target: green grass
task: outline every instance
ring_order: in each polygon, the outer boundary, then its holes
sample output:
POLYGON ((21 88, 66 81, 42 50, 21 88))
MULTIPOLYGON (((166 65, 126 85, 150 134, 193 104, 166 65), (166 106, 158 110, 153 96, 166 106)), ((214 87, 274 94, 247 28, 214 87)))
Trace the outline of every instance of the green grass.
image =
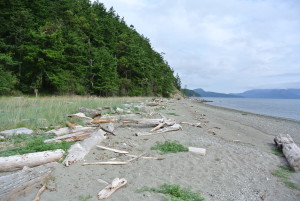
POLYGON ((187 152, 188 150, 188 148, 183 146, 183 145, 180 144, 175 141, 171 142, 172 141, 167 141, 163 143, 159 143, 157 144, 152 147, 151 146, 151 150, 160 150, 161 152, 161 154, 172 153, 183 152, 187 152))
POLYGON ((271 174, 279 178, 280 178, 280 180, 284 183, 286 187, 293 189, 295 189, 299 190, 299 189, 295 183, 291 182, 289 178, 294 171, 293 171, 288 168, 284 167, 280 167, 280 168, 271 172, 271 174))
POLYGON ((81 107, 84 107, 94 109, 105 106, 110 106, 115 108, 124 104, 128 102, 137 102, 137 101, 149 99, 140 97, 136 98, 131 98, 127 97, 121 98, 105 98, 91 97, 69 96, 60 96, 58 97, 21 98, 7 97, 0 97, 0 126, 1 130, 13 129, 20 127, 25 127, 36 130, 42 127, 59 126, 64 126, 67 119, 66 116, 70 114, 80 112, 77 110, 81 107))
POLYGON ((82 201, 87 201, 91 199, 93 197, 90 195, 79 195, 79 200, 82 201))
POLYGON ((273 148, 272 151, 273 154, 280 156, 284 156, 283 152, 282 151, 282 150, 275 148, 273 148))
POLYGON ((52 137, 54 136, 52 135, 47 135, 43 134, 39 135, 26 135, 22 134, 24 135, 18 135, 1 141, 3 141, 14 145, 15 148, 10 148, 0 152, 0 157, 7 156, 16 155, 29 153, 45 151, 50 150, 62 149, 66 151, 67 151, 74 142, 67 142, 55 143, 57 142, 49 143, 44 143, 43 141, 52 137))
POLYGON ((181 185, 174 185, 164 184, 159 188, 153 188, 145 186, 142 188, 137 190, 137 192, 142 192, 147 191, 157 193, 161 193, 165 195, 164 199, 167 201, 167 200, 176 201, 203 201, 204 199, 199 192, 193 192, 189 189, 191 188, 183 187, 179 186, 181 185))

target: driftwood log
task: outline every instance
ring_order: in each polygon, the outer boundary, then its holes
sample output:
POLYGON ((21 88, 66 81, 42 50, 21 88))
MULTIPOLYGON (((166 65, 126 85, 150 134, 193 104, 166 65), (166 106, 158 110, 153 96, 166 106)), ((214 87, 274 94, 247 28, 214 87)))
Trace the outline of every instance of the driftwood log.
POLYGON ((156 126, 161 124, 164 123, 164 125, 171 126, 175 124, 175 122, 171 120, 165 120, 164 118, 158 119, 143 119, 139 118, 141 119, 135 118, 124 118, 126 119, 122 119, 123 123, 130 123, 141 124, 145 125, 156 126))
POLYGON ((3 201, 7 201, 12 199, 24 193, 28 192, 28 191, 44 182, 50 175, 54 168, 57 163, 53 162, 55 163, 51 163, 32 168, 25 167, 24 169, 9 175, 1 176, 0 179, 0 200, 3 201))
POLYGON ((101 116, 102 112, 102 111, 103 110, 99 109, 94 110, 96 109, 91 109, 83 107, 80 107, 79 110, 80 112, 85 114, 88 115, 92 116, 92 118, 94 118, 98 116, 101 116))
POLYGON ((38 152, 12 156, 4 157, 0 157, 0 172, 6 172, 13 171, 21 169, 26 166, 29 167, 33 167, 60 160, 63 156, 65 152, 61 149, 57 149, 59 150, 50 151, 38 152))
POLYGON ((95 129, 96 128, 91 128, 89 129, 88 129, 81 131, 70 134, 59 136, 55 138, 44 140, 45 143, 56 142, 66 141, 69 142, 77 141, 81 141, 91 136, 91 135, 95 129))
POLYGON ((123 178, 119 179, 120 178, 115 178, 112 182, 112 183, 107 186, 98 193, 98 198, 99 200, 106 199, 110 196, 117 190, 125 185, 126 185, 127 181, 127 180, 123 178))
POLYGON ((116 119, 110 118, 97 118, 93 119, 91 123, 95 124, 108 123, 116 122, 116 119))
POLYGON ((134 135, 139 136, 144 136, 155 135, 163 133, 172 131, 176 131, 182 129, 182 127, 178 124, 174 124, 174 125, 163 128, 160 129, 155 131, 156 132, 138 132, 134 135))
POLYGON ((283 153, 292 169, 296 171, 300 171, 300 149, 294 142, 290 135, 285 136, 287 137, 279 136, 275 137, 274 139, 275 145, 276 143, 277 148, 282 149, 283 153))
POLYGON ((70 127, 65 127, 51 130, 46 132, 46 134, 52 134, 52 133, 58 136, 61 136, 62 135, 75 133, 81 131, 83 131, 91 129, 93 127, 74 126, 76 127, 74 129, 68 128, 70 127))
POLYGON ((107 132, 105 132, 101 129, 94 131, 92 135, 88 138, 80 142, 78 142, 72 145, 68 151, 68 154, 63 162, 64 166, 68 166, 77 161, 83 160, 84 158, 95 145, 100 143, 101 141, 105 139, 105 138, 104 134, 107 132))

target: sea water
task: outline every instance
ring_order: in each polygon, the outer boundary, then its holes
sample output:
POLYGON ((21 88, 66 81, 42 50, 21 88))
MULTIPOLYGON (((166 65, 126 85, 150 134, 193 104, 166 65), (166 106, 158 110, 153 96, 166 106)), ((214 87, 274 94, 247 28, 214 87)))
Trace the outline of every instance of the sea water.
POLYGON ((238 110, 248 112, 265 115, 300 121, 300 99, 266 99, 244 98, 219 98, 201 97, 200 99, 209 100, 214 102, 207 102, 207 104, 238 110))

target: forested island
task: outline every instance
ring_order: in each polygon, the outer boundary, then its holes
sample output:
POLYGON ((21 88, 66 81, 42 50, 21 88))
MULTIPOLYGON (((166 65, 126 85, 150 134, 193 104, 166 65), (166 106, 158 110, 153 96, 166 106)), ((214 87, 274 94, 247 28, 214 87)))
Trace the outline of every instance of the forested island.
POLYGON ((138 33, 132 25, 128 26, 123 18, 118 15, 113 8, 107 10, 102 3, 85 0, 2 0, 0 6, 0 95, 31 94, 36 89, 45 94, 67 94, 113 96, 148 96, 153 95, 169 97, 176 88, 180 89, 180 79, 178 75, 174 77, 174 72, 161 53, 156 52, 151 45, 149 39, 138 33))

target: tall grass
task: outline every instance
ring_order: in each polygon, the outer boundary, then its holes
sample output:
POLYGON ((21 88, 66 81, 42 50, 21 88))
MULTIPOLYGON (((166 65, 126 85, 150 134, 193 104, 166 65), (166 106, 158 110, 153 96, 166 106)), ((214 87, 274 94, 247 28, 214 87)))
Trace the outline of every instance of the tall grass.
POLYGON ((6 97, 0 97, 0 126, 1 130, 11 129, 21 127, 25 127, 33 129, 37 129, 43 127, 56 126, 60 125, 63 126, 67 120, 66 116, 73 113, 77 113, 80 107, 85 107, 94 109, 105 106, 117 107, 125 103, 132 102, 136 102, 145 100, 150 98, 134 97, 135 98, 125 97, 109 98, 87 97, 71 96, 66 97, 62 96, 57 97, 52 97, 26 98, 6 97))

